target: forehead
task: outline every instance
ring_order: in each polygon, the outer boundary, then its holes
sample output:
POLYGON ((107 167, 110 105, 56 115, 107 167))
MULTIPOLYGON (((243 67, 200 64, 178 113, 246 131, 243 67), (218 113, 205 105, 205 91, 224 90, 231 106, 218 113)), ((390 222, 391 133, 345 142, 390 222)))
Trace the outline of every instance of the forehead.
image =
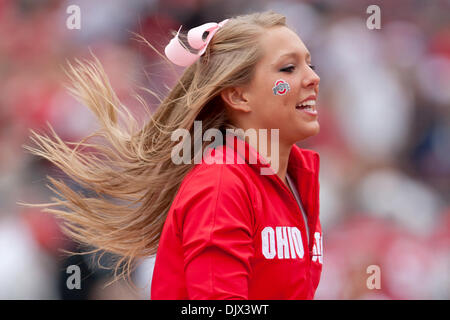
POLYGON ((303 42, 295 32, 286 27, 275 27, 267 30, 261 37, 261 48, 264 52, 263 59, 265 63, 274 64, 290 57, 296 57, 302 59, 306 58, 309 59, 310 54, 303 42))

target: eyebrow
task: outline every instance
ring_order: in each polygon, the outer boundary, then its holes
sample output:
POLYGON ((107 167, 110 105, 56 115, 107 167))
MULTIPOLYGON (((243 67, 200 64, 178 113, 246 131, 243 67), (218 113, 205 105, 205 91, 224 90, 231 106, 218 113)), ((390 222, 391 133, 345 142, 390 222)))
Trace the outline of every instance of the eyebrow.
MULTIPOLYGON (((292 56, 297 57, 301 56, 297 53, 299 52, 294 51, 292 52, 290 52, 282 54, 276 61, 274 64, 278 63, 281 59, 287 56, 292 56)), ((310 60, 311 58, 311 56, 309 52, 307 52, 306 55, 306 60, 310 60)))

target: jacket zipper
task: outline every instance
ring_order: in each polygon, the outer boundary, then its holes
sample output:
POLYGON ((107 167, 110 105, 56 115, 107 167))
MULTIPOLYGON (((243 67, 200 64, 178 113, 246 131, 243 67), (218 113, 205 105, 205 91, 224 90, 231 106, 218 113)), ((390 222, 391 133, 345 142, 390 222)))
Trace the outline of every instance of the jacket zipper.
MULTIPOLYGON (((299 206, 294 196, 290 190, 288 190, 288 188, 282 181, 279 176, 275 174, 275 179, 279 185, 280 183, 282 187, 289 195, 288 197, 295 203, 296 211, 297 211, 297 215, 299 215, 303 221, 304 226, 305 224, 305 229, 308 222, 309 221, 304 221, 303 215, 299 206)), ((307 245, 308 251, 308 265, 311 265, 312 253, 311 241, 312 233, 310 229, 310 233, 307 245)))

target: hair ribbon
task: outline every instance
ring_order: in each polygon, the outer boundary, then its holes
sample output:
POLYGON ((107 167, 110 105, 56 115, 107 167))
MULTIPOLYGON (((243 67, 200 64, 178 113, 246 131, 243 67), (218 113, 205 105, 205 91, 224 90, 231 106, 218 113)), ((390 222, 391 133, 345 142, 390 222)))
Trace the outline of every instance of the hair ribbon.
POLYGON ((178 36, 182 26, 181 25, 176 35, 171 39, 169 43, 165 48, 165 54, 170 61, 177 65, 185 67, 194 63, 205 52, 208 45, 214 35, 229 19, 226 19, 219 23, 210 22, 191 29, 188 31, 187 38, 189 45, 194 49, 199 50, 197 54, 192 53, 182 46, 178 36), (209 33, 204 41, 203 39, 203 34, 208 31, 209 33))

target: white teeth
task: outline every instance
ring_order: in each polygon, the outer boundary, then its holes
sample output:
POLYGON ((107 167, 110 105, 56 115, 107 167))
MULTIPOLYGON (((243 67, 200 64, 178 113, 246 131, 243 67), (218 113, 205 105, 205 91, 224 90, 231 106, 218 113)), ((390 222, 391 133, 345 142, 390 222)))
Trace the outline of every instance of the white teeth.
POLYGON ((298 105, 299 106, 313 106, 317 103, 316 102, 315 100, 310 100, 306 101, 298 105))

